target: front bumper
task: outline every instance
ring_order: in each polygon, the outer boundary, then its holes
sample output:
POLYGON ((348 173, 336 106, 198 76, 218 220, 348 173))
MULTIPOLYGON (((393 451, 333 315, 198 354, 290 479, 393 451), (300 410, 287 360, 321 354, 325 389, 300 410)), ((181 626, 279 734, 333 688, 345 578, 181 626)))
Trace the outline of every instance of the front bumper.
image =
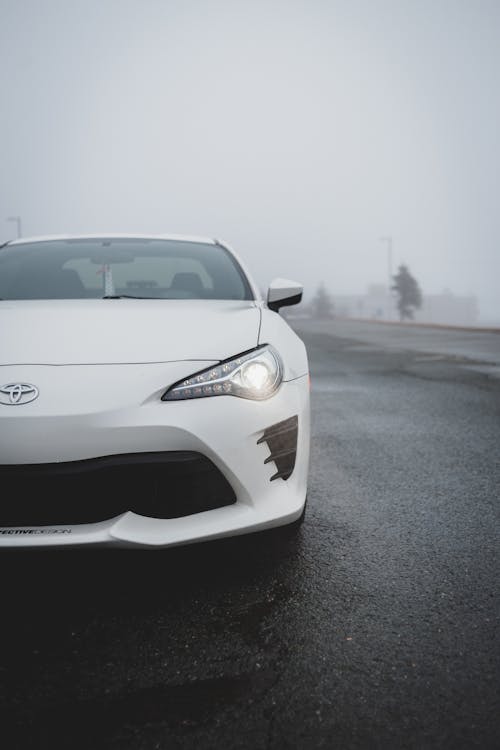
MULTIPOLYGON (((61 367, 56 374, 46 366, 11 368, 10 381, 36 382, 41 394, 37 401, 17 407, 7 407, 0 413, 0 463, 10 465, 76 461, 120 454, 165 451, 193 451, 209 458, 229 482, 236 496, 236 504, 178 518, 158 519, 127 512, 115 518, 97 523, 38 527, 0 528, 0 547, 82 545, 164 547, 246 533, 289 523, 300 516, 305 502, 309 456, 309 389, 307 376, 284 383, 272 398, 259 402, 224 396, 177 402, 161 402, 160 395, 174 378, 179 379, 179 363, 175 363, 177 372, 168 374, 168 365, 161 364, 120 366, 100 366, 81 368, 61 367), (258 441, 269 427, 294 415, 298 417, 297 455, 293 472, 288 479, 270 480, 276 472, 275 462, 264 463, 270 454, 268 444, 258 441), (69 398, 68 382, 81 378, 84 372, 80 397, 75 408, 75 397, 69 398), (139 384, 143 398, 131 405, 130 394, 136 392, 139 384), (109 391, 103 383, 103 367, 109 383, 109 391), (59 405, 54 415, 54 403, 59 405)), ((182 363, 183 367, 195 371, 197 363, 182 363)), ((164 487, 166 497, 170 487, 164 487)))

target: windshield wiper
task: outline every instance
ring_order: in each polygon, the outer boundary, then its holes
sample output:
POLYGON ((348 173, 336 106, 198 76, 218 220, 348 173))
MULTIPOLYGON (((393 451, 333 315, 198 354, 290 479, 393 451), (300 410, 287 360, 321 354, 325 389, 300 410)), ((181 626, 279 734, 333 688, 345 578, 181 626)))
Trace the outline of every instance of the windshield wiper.
POLYGON ((118 295, 105 295, 101 298, 104 299, 121 299, 125 298, 130 299, 156 299, 152 297, 147 297, 137 296, 124 294, 120 294, 118 295))

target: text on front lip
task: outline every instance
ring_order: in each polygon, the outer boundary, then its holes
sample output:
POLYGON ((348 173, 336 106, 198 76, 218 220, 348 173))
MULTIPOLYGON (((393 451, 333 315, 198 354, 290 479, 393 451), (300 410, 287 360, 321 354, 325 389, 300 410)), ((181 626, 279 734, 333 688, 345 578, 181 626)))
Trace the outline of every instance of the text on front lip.
POLYGON ((66 528, 18 528, 0 528, 0 535, 45 535, 68 534, 72 534, 72 529, 66 528))

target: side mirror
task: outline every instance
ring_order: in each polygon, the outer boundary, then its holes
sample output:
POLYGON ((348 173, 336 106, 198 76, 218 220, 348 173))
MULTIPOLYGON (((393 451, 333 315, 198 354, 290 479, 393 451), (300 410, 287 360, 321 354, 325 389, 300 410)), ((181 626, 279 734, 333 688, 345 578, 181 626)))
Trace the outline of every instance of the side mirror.
POLYGON ((303 286, 296 282, 287 279, 277 278, 272 281, 269 287, 267 297, 267 304, 270 309, 276 312, 282 307, 298 304, 302 300, 303 286))

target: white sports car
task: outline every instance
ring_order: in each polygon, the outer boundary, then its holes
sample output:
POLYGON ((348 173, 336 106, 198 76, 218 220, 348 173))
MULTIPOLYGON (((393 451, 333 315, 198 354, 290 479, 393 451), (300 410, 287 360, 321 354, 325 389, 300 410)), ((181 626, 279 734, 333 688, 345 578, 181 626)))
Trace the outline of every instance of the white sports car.
POLYGON ((310 435, 308 363, 304 345, 278 312, 280 307, 300 302, 302 286, 280 278, 270 284, 266 303, 235 253, 217 240, 184 237, 112 235, 22 239, 0 246, 0 515, 0 546, 83 545, 165 547, 300 523, 305 508, 310 435))

